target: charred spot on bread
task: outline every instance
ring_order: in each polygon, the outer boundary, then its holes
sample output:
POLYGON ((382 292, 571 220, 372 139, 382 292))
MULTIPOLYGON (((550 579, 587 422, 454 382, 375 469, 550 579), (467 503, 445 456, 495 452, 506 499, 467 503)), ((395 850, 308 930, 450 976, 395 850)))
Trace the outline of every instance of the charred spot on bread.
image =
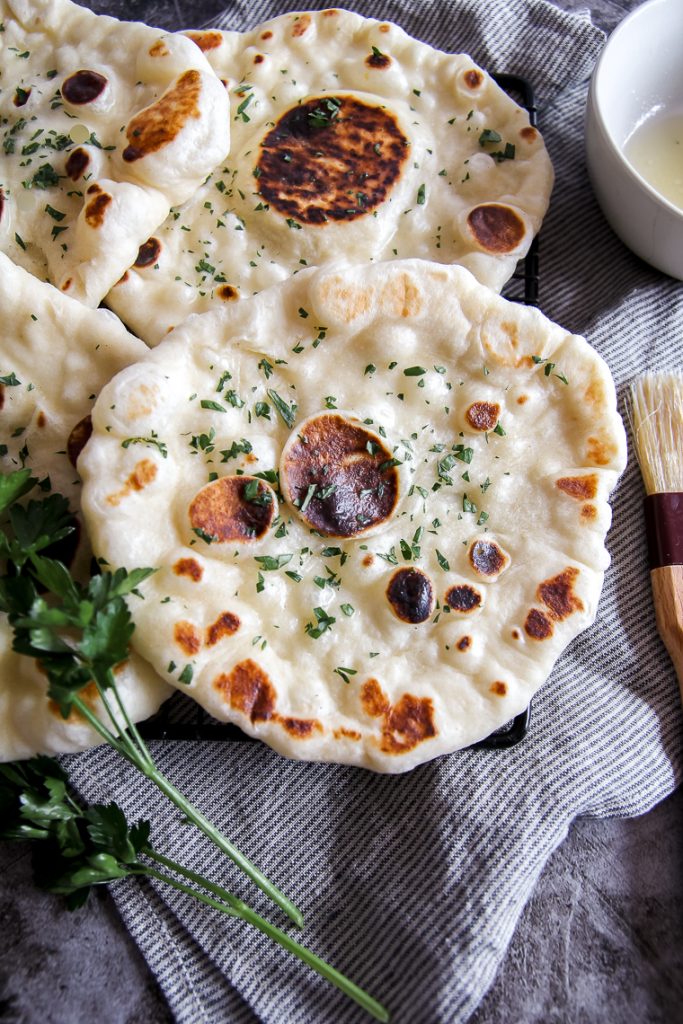
POLYGON ((303 102, 287 110, 262 140, 256 171, 260 196, 278 213, 300 224, 319 227, 330 221, 350 221, 369 215, 385 202, 402 174, 409 152, 408 141, 393 114, 382 106, 370 104, 356 97, 326 94, 303 102))
POLYGON ((485 203, 473 208, 468 215, 467 222, 472 238, 484 249, 495 254, 504 254, 514 251, 522 242, 526 234, 526 229, 523 221, 517 212, 507 205, 500 203, 485 203))
POLYGON ((449 607, 458 612, 467 614, 473 612, 481 606, 482 600, 480 592, 474 587, 468 584, 459 584, 449 588, 445 596, 445 600, 449 607))
POLYGON ((557 575, 546 580, 539 584, 537 595, 550 611, 551 617, 558 621, 565 619, 573 613, 584 610, 584 604, 575 592, 574 584, 579 575, 579 569, 570 566, 557 575))
POLYGON ((387 599, 394 613, 400 620, 412 624, 423 623, 429 619, 434 608, 434 590, 431 579, 423 570, 412 567, 398 569, 392 576, 386 591, 387 599))
POLYGON ((491 540, 477 539, 470 547, 468 555, 471 566, 479 575, 490 578, 498 576, 507 566, 509 559, 496 542, 491 540))
POLYGON ((215 30, 207 30, 203 31, 188 31, 185 33, 199 48, 203 52, 209 52, 220 47, 223 40, 222 33, 215 30))
POLYGON ((539 609, 533 608, 528 613, 524 625, 524 629, 528 636, 535 640, 545 640, 552 636, 554 629, 552 622, 545 612, 539 609))
POLYGON ((133 117, 127 126, 126 133, 128 143, 122 155, 124 161, 130 163, 156 152, 171 143, 178 135, 190 119, 200 119, 199 103, 202 86, 201 72, 192 68, 182 73, 175 83, 165 91, 158 100, 133 117))
POLYGON ((79 421, 72 429, 67 440, 67 456, 72 466, 76 469, 77 459, 92 433, 92 419, 90 413, 79 421))
POLYGON ((69 76, 62 82, 61 93, 62 97, 71 105, 84 105, 92 102, 99 97, 108 84, 107 78, 98 72, 88 69, 80 69, 69 76))
POLYGON ((325 413, 308 419, 291 436, 284 449, 281 461, 281 476, 287 497, 307 524, 325 536, 354 537, 389 519, 393 513, 399 496, 399 477, 392 454, 380 437, 362 424, 337 413, 325 413))
POLYGON ((65 166, 66 172, 69 178, 74 182, 84 175, 90 163, 90 157, 86 150, 79 146, 72 150, 67 158, 65 166))
POLYGON ((201 489, 189 505, 188 515, 191 529, 208 543, 247 542, 256 540, 264 536, 271 524, 275 514, 276 501, 273 491, 266 482, 249 476, 243 475, 222 477, 201 489))
POLYGON ((157 237, 151 237, 139 247, 138 253, 135 261, 134 266, 138 268, 142 268, 156 263, 161 253, 161 243, 157 237))
POLYGON ((500 414, 500 404, 486 401, 475 401, 467 409, 465 413, 465 417, 468 424, 472 429, 481 432, 488 432, 494 429, 498 421, 500 414))

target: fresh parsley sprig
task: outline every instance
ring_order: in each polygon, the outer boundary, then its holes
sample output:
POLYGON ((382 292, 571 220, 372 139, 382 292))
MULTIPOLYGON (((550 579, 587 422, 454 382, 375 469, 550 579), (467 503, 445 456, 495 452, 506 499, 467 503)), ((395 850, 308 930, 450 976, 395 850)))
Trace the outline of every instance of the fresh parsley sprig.
POLYGON ((154 848, 150 839, 150 821, 141 820, 130 826, 120 807, 114 802, 82 808, 69 791, 67 775, 56 761, 46 756, 24 762, 0 765, 0 839, 34 842, 34 866, 36 881, 44 890, 65 896, 69 909, 73 910, 85 904, 92 886, 117 882, 127 877, 147 877, 166 884, 231 917, 237 918, 255 927, 353 999, 377 1020, 388 1021, 386 1009, 351 981, 312 952, 262 917, 240 899, 202 875, 164 855, 154 848))
MULTIPOLYGON (((531 355, 532 362, 536 365, 543 365, 544 375, 548 378, 556 367, 556 363, 536 355, 531 355)), ((567 386, 570 383, 564 374, 558 372, 551 374, 556 377, 567 386)))
POLYGON ((155 784, 184 814, 300 927, 304 926, 302 915, 292 902, 197 809, 159 770, 131 718, 116 686, 114 668, 128 657, 128 648, 134 627, 125 599, 154 570, 142 569, 101 573, 82 585, 75 581, 64 565, 40 552, 74 530, 66 499, 56 494, 18 504, 38 483, 27 468, 0 476, 0 558, 6 561, 5 571, 0 580, 0 611, 6 612, 14 632, 14 650, 39 660, 49 679, 48 696, 56 702, 65 719, 75 708, 107 743, 155 784), (99 717, 80 694, 92 681, 107 715, 99 717))

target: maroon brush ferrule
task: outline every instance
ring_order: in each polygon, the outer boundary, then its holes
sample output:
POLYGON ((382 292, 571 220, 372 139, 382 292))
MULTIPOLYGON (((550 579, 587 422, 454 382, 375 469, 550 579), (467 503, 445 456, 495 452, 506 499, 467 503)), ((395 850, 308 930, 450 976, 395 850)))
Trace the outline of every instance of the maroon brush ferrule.
POLYGON ((652 493, 646 497, 644 503, 649 565, 651 570, 670 565, 683 565, 683 492, 652 493))

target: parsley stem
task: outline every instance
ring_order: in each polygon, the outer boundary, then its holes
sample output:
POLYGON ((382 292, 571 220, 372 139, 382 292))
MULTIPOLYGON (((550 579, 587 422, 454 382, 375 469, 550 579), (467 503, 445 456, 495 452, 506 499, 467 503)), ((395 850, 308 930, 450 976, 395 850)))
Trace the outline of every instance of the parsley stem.
POLYGON ((194 824, 252 880, 299 928, 303 928, 303 916, 297 907, 261 872, 259 868, 244 855, 196 808, 186 798, 156 767, 145 767, 139 766, 141 771, 177 806, 190 821, 194 824))
POLYGON ((228 891, 199 874, 160 853, 151 847, 145 847, 141 852, 158 863, 202 886, 208 891, 219 897, 236 910, 241 901, 228 891))
POLYGON ((73 705, 89 723, 96 732, 122 756, 132 763, 136 763, 127 751, 122 741, 114 735, 85 703, 77 694, 73 699, 73 705))
POLYGON ((119 739, 110 731, 83 701, 80 697, 75 696, 73 703, 97 732, 122 756, 137 768, 165 794, 183 813, 194 824, 224 853, 277 905, 282 909, 299 928, 303 927, 303 916, 296 906, 287 898, 285 894, 266 877, 255 864, 244 855, 196 808, 187 799, 159 770, 145 747, 146 757, 136 748, 124 732, 119 739))
POLYGON ((145 867, 145 873, 173 887, 230 916, 237 917, 252 925, 319 974, 368 1012, 373 1018, 382 1022, 389 1022, 389 1013, 381 1004, 348 978, 310 950, 293 939, 286 933, 262 917, 246 904, 206 879, 146 848, 144 853, 191 879, 226 900, 221 902, 150 867, 145 867))
MULTIPOLYGON (((137 751, 149 764, 151 767, 155 767, 153 759, 135 724, 130 717, 124 702, 116 685, 112 670, 108 668, 106 673, 108 686, 112 689, 120 712, 126 724, 126 729, 123 733, 119 730, 122 739, 126 740, 133 741, 137 751), (125 736, 127 732, 130 736, 125 736)), ((96 678, 96 684, 101 697, 104 700, 105 689, 96 678)), ((111 713, 107 707, 108 712, 111 717, 111 713)))
MULTIPOLYGON (((237 909, 218 901, 207 895, 191 887, 152 867, 145 865, 141 870, 135 872, 158 880, 172 886, 178 890, 191 896, 222 912, 234 917, 241 917, 242 915, 237 909)), ((206 888, 205 882, 202 878, 200 883, 206 888)))
POLYGON ((278 906, 282 909, 299 928, 303 927, 303 916, 296 906, 287 898, 285 894, 266 877, 255 864, 244 855, 196 808, 187 799, 158 769, 146 747, 144 755, 136 749, 130 738, 123 733, 117 738, 86 705, 80 697, 75 696, 73 703, 98 733, 122 756, 137 768, 165 794, 183 813, 194 824, 224 853, 278 906))

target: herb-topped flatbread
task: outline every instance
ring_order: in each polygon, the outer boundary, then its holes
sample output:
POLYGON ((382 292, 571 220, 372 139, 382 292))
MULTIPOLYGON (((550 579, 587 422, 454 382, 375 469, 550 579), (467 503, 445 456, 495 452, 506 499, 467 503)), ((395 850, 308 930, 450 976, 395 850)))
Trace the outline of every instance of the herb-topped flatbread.
POLYGON ((523 709, 569 641, 593 621, 608 557, 603 541, 611 519, 607 498, 625 464, 625 441, 609 370, 589 345, 529 308, 508 302, 481 285, 464 269, 417 261, 398 261, 344 270, 308 270, 253 297, 192 319, 104 388, 93 413, 94 432, 78 464, 84 478, 83 506, 95 550, 114 566, 153 565, 159 570, 140 587, 145 599, 134 603, 135 647, 167 680, 192 695, 217 718, 231 720, 289 757, 340 761, 395 773, 484 737, 523 709))
POLYGON ((68 0, 0 0, 0 249, 39 278, 49 280, 68 295, 95 307, 137 255, 139 247, 165 218, 171 206, 187 200, 229 149, 229 107, 225 90, 200 50, 181 34, 166 34, 139 23, 126 23, 95 14, 68 0))
POLYGON ((335 9, 281 16, 245 34, 213 31, 188 33, 226 83, 231 101, 232 148, 229 157, 187 203, 176 209, 140 250, 136 261, 107 298, 110 305, 147 343, 155 343, 189 314, 245 297, 306 267, 340 261, 346 264, 415 256, 468 267, 480 281, 500 290, 529 246, 545 212, 554 176, 543 141, 526 113, 468 56, 442 53, 410 37, 397 26, 335 9))
MULTIPOLYGON (((89 577, 91 552, 80 517, 80 484, 75 464, 90 433, 90 410, 100 388, 120 369, 145 355, 145 345, 130 335, 109 311, 89 309, 59 293, 51 285, 39 282, 0 253, 0 428, 0 467, 6 472, 27 466, 42 483, 38 498, 55 491, 68 498, 76 531, 63 540, 55 556, 71 565, 78 578, 89 577)), ((41 753, 70 752, 102 741, 74 711, 66 721, 46 698, 47 680, 36 661, 12 650, 12 632, 5 615, 0 613, 0 762, 41 753)), ((117 669, 117 686, 134 721, 149 717, 169 694, 169 688, 141 657, 135 654, 117 669)), ((96 696, 86 689, 83 696, 105 717, 96 696)))

